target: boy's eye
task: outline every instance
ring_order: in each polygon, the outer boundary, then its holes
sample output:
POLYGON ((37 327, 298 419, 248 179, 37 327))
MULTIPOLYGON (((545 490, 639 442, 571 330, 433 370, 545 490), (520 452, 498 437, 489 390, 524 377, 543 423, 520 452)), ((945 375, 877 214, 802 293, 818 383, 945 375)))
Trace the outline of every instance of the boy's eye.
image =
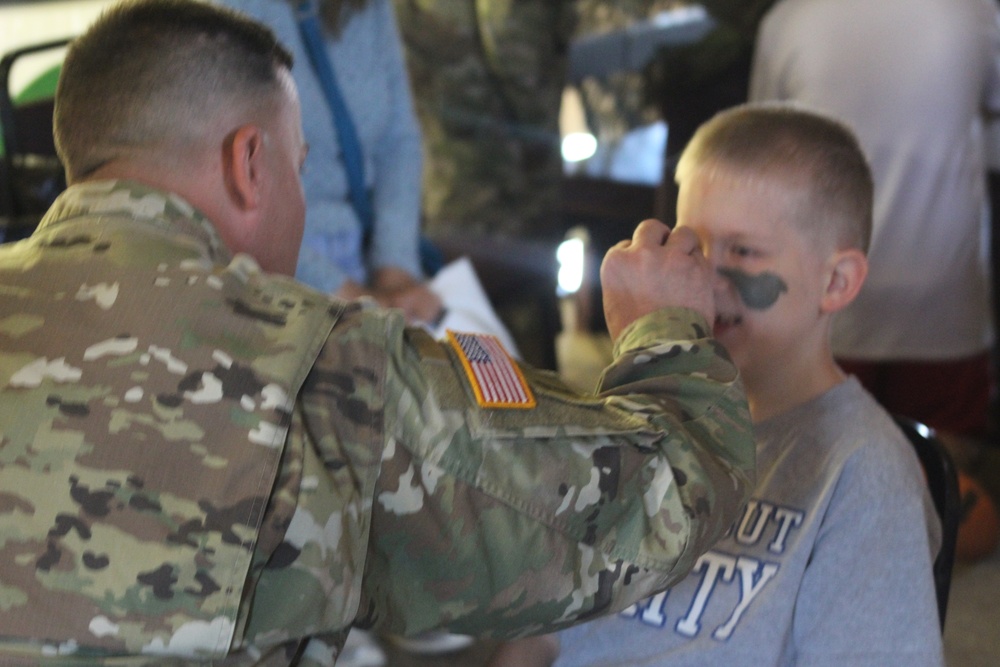
POLYGON ((740 245, 733 245, 731 248, 731 252, 734 256, 742 258, 753 256, 755 254, 754 250, 746 246, 740 245))

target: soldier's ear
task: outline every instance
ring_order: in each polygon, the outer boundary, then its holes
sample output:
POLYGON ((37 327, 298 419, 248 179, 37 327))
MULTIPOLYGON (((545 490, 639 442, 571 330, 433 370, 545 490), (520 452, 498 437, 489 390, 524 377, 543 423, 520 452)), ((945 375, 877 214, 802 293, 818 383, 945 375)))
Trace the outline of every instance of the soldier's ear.
POLYGON ((263 169, 263 132, 257 125, 248 124, 239 127, 228 135, 223 145, 223 157, 222 161, 226 186, 235 206, 245 211, 257 208, 260 204, 263 169))

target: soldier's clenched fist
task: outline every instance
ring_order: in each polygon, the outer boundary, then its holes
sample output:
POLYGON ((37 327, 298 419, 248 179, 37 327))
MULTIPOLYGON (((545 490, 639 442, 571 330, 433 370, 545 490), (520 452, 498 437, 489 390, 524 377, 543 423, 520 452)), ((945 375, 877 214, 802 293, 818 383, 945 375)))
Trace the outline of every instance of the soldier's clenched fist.
POLYGON ((691 308, 704 315, 710 325, 715 319, 715 309, 712 287, 712 272, 701 250, 697 237, 691 230, 683 228, 672 230, 658 220, 648 219, 638 225, 631 240, 623 240, 608 250, 601 267, 604 307, 608 330, 613 340, 634 320, 653 311, 670 306, 691 308))

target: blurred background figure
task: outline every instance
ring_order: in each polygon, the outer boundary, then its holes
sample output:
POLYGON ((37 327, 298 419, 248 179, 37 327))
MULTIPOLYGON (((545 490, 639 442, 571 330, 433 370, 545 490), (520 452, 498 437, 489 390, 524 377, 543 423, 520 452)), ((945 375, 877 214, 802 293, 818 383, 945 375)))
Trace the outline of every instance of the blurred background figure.
POLYGON ((424 209, 429 232, 434 236, 446 231, 553 239, 561 232, 557 218, 562 170, 559 148, 558 111, 566 74, 566 53, 575 24, 575 2, 564 0, 540 0, 457 2, 445 0, 395 0, 414 88, 417 112, 423 129, 426 154, 424 209))
POLYGON ((987 219, 982 122, 983 110, 1000 111, 1000 32, 993 0, 781 0, 764 17, 757 41, 749 94, 752 100, 793 100, 840 117, 855 130, 870 160, 876 183, 875 217, 868 281, 855 303, 838 316, 834 329, 834 350, 847 371, 855 373, 889 411, 913 417, 947 434, 981 437, 987 435, 992 332, 985 236, 987 219))
POLYGON ((439 314, 441 302, 425 284, 419 253, 422 154, 420 132, 414 112, 400 40, 390 0, 321 0, 303 3, 292 0, 220 0, 269 25, 296 58, 293 72, 302 100, 304 130, 310 149, 302 177, 307 203, 306 229, 296 277, 315 288, 349 298, 370 295, 385 305, 403 308, 411 321, 432 322, 439 314), (360 150, 361 187, 370 209, 361 212, 352 197, 350 151, 317 68, 316 56, 308 49, 300 19, 313 13, 319 20, 325 59, 332 69, 334 82, 360 150))

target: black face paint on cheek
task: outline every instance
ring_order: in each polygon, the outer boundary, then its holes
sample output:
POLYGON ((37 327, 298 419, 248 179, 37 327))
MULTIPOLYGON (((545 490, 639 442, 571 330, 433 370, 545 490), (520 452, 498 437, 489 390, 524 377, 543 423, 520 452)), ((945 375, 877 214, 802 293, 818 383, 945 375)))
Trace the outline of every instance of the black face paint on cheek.
POLYGON ((735 287, 741 299, 747 307, 756 310, 763 310, 771 307, 777 300, 782 292, 788 292, 788 286, 780 277, 772 273, 766 272, 755 275, 751 275, 737 269, 719 268, 718 272, 729 280, 735 287))

